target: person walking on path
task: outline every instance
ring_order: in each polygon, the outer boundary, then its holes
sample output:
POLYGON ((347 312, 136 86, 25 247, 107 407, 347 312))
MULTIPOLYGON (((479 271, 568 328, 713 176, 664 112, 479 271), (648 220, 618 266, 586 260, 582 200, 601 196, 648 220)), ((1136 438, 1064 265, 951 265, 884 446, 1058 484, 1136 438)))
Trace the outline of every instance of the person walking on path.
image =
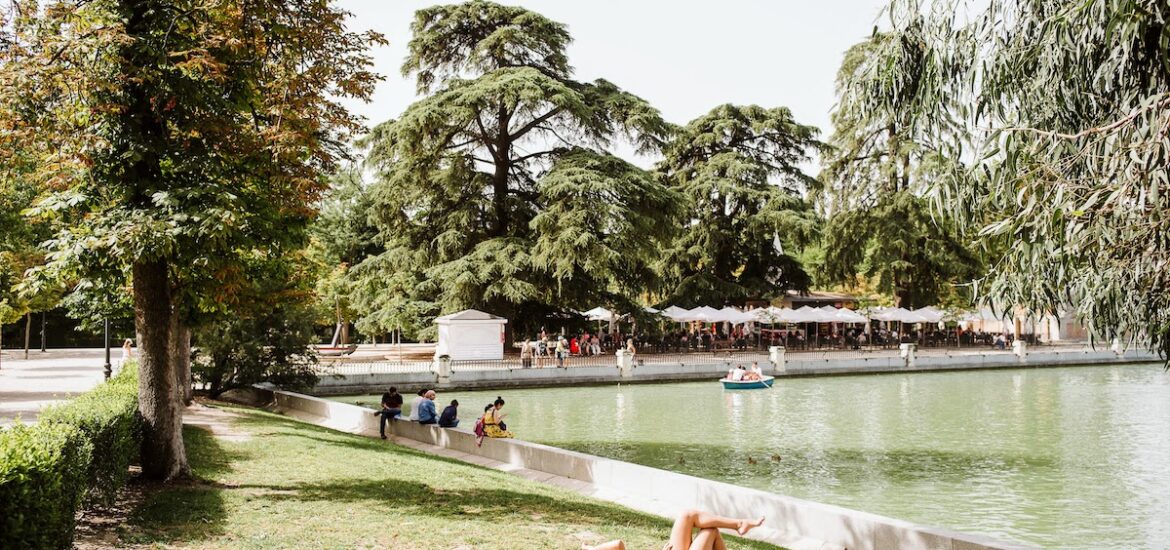
POLYGON ((396 387, 390 387, 388 391, 382 395, 381 402, 381 409, 373 413, 380 417, 379 426, 380 435, 382 439, 387 439, 385 432, 386 422, 400 416, 403 403, 403 397, 397 391, 396 387))
POLYGON ((437 393, 433 390, 428 390, 425 394, 423 400, 421 401, 418 420, 419 424, 436 424, 438 419, 436 408, 434 401, 437 393))
POLYGON ((564 368, 566 357, 568 350, 564 336, 560 336, 557 341, 555 352, 558 368, 564 368))
POLYGON ((522 368, 527 369, 532 368, 532 359, 533 351, 529 340, 525 339, 522 344, 520 352, 520 355, 522 363, 522 368))

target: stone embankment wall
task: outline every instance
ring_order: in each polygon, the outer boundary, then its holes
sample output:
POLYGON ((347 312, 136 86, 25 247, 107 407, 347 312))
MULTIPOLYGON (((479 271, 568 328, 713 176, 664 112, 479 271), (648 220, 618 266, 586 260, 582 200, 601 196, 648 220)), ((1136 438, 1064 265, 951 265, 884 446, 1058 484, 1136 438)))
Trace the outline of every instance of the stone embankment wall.
MULTIPOLYGON (((450 390, 492 388, 541 387, 545 386, 709 380, 719 378, 731 367, 757 360, 766 370, 770 364, 766 355, 722 359, 694 354, 673 356, 668 360, 655 359, 644 364, 631 359, 626 369, 618 366, 623 358, 615 357, 613 366, 584 366, 567 368, 452 370, 442 377, 436 372, 405 372, 323 375, 312 393, 319 395, 339 395, 383 392, 387 386, 396 386, 405 393, 424 386, 450 390)), ((1156 354, 1139 350, 1131 350, 1122 355, 1110 351, 1062 350, 1018 354, 1001 352, 948 354, 923 354, 909 358, 893 354, 789 354, 774 363, 769 373, 779 377, 871 374, 1005 368, 1105 365, 1161 361, 1156 354)))

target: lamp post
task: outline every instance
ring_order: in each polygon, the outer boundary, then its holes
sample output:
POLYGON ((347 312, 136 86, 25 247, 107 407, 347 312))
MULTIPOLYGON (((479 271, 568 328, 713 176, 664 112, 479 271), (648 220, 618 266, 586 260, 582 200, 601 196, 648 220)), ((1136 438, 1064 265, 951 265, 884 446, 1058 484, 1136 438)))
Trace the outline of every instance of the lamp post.
POLYGON ((110 357, 109 319, 107 318, 103 320, 104 324, 104 342, 105 352, 104 375, 105 379, 110 379, 112 372, 110 357))

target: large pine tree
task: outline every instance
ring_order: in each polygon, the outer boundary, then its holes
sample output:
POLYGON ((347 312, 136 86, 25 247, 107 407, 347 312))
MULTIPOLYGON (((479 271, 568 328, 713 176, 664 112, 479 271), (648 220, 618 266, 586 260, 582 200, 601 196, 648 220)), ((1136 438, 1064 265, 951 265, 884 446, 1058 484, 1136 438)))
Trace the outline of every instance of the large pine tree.
POLYGON ((806 244, 816 233, 815 215, 803 195, 818 185, 815 179, 805 174, 801 166, 820 145, 817 128, 797 123, 788 108, 727 105, 717 107, 683 127, 665 150, 665 159, 658 167, 673 187, 687 198, 687 219, 669 253, 662 256, 663 270, 671 289, 665 300, 679 305, 721 304, 755 298, 772 299, 788 289, 807 290, 810 279, 797 260, 775 245, 777 240, 792 246, 806 244))
POLYGON ((421 330, 435 314, 474 306, 514 319, 509 325, 536 328, 534 319, 554 312, 600 304, 629 307, 651 278, 648 264, 669 238, 680 198, 649 173, 610 153, 616 140, 626 140, 645 153, 658 150, 670 128, 647 102, 605 80, 575 81, 564 50, 571 39, 565 26, 523 8, 474 1, 417 11, 403 73, 416 76, 422 98, 396 119, 380 124, 364 142, 379 176, 371 191, 380 238, 387 250, 353 269, 357 289, 368 294, 366 316, 421 330))

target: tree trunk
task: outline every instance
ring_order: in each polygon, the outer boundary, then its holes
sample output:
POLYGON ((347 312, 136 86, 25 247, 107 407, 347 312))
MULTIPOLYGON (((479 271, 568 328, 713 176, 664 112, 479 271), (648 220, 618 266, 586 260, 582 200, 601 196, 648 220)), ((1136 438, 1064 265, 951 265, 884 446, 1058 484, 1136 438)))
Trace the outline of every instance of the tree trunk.
POLYGON ((493 208, 496 219, 496 227, 495 235, 499 237, 506 235, 508 228, 507 195, 508 195, 508 173, 511 166, 507 160, 501 158, 496 161, 495 171, 492 178, 493 192, 493 208))
POLYGON ((142 474, 149 480, 166 481, 189 474, 182 433, 182 407, 176 390, 175 373, 171 351, 172 318, 175 313, 172 304, 167 264, 162 261, 137 261, 133 266, 133 292, 136 328, 139 335, 139 409, 143 418, 143 439, 141 449, 142 474))
POLYGON ((26 322, 24 338, 24 358, 26 361, 29 357, 30 336, 31 330, 31 311, 26 314, 26 322))
POLYGON ((191 331, 187 324, 182 321, 179 314, 172 315, 170 353, 176 376, 176 388, 177 397, 183 405, 190 405, 193 398, 193 388, 191 374, 191 331))

